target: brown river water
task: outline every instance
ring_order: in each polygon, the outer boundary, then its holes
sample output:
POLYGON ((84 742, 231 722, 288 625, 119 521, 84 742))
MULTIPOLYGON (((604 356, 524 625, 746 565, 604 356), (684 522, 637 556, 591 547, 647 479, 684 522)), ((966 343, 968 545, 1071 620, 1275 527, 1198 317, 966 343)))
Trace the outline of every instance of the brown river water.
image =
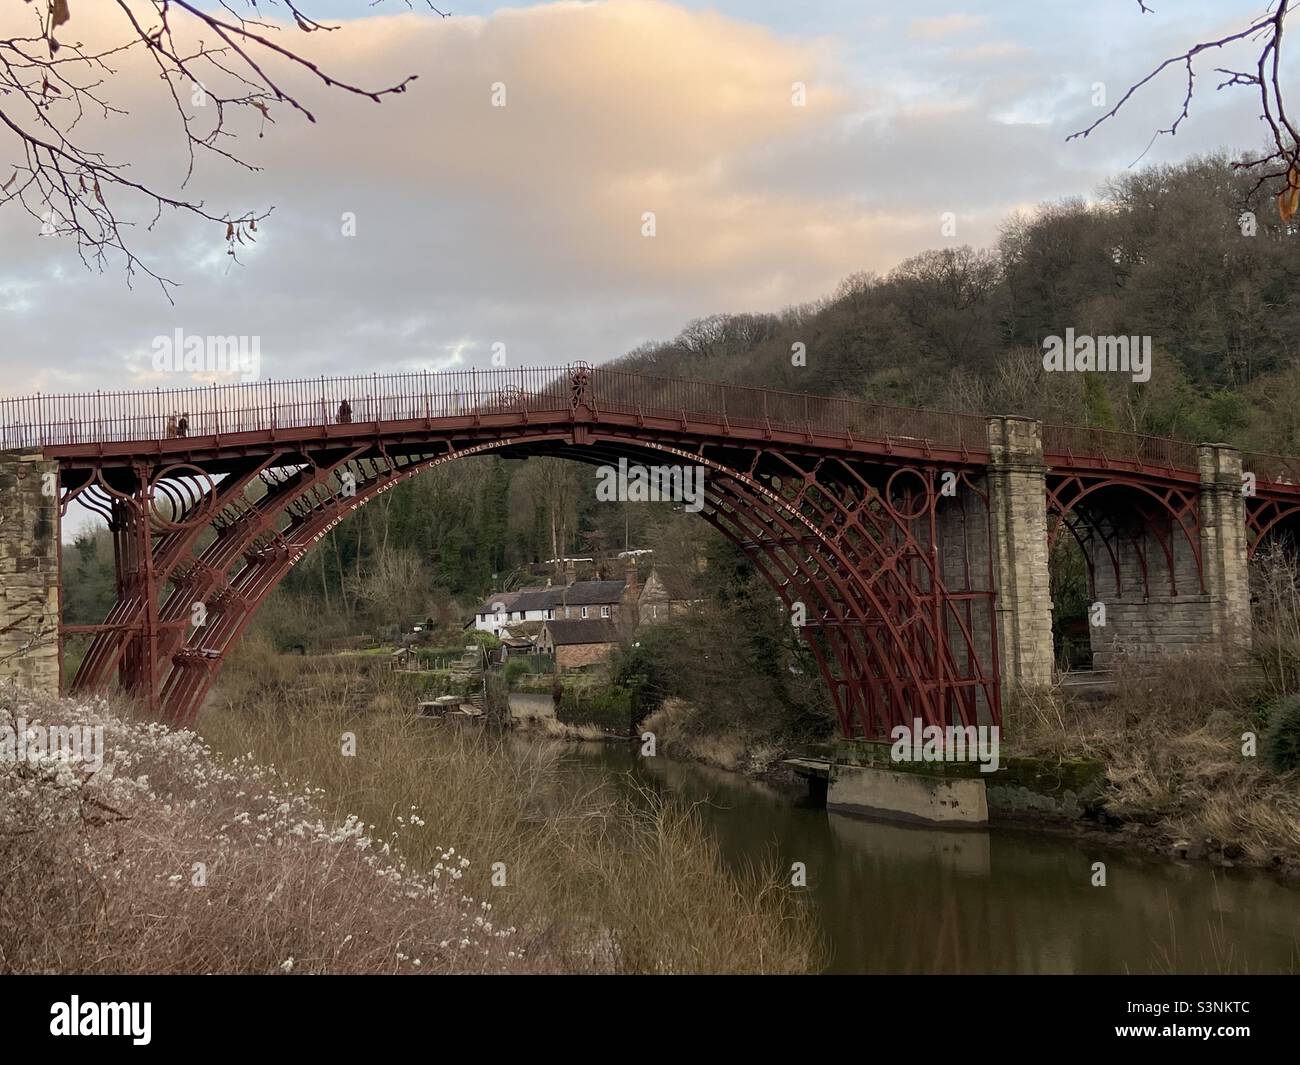
POLYGON ((663 758, 639 759, 629 745, 581 744, 565 755, 566 772, 601 775, 626 785, 632 778, 696 803, 728 862, 753 862, 775 854, 784 869, 802 861, 829 952, 828 971, 847 973, 1293 973, 1300 972, 1300 890, 1260 874, 1161 860, 1045 833, 1014 829, 946 831, 881 822, 830 812, 809 802, 800 791, 784 790, 731 773, 663 758), (1092 887, 1092 863, 1106 862, 1107 886, 1092 887))

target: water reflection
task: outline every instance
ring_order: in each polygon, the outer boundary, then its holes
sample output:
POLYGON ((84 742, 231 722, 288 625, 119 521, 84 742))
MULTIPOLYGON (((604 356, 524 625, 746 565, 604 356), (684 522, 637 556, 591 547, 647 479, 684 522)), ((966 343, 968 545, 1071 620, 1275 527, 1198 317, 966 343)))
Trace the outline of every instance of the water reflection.
POLYGON ((795 794, 725 772, 659 758, 639 760, 628 747, 591 744, 571 749, 564 761, 571 772, 646 782, 693 802, 705 800, 701 809, 729 860, 750 861, 775 851, 783 868, 803 861, 830 951, 829 971, 883 973, 1300 972, 1300 891, 1264 877, 1144 859, 1052 836, 1001 829, 941 831, 862 819, 812 806, 795 794), (1100 860, 1107 864, 1107 887, 1091 887, 1091 864, 1100 860))

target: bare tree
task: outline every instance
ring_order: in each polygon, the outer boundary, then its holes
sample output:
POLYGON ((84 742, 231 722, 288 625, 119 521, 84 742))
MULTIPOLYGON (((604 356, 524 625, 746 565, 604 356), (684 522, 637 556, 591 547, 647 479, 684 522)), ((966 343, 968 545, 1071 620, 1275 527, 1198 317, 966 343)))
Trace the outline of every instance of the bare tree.
MULTIPOLYGON (((1287 112, 1282 93, 1280 75, 1284 28, 1292 0, 1273 0, 1266 13, 1238 31, 1218 38, 1200 41, 1181 53, 1166 59, 1128 89, 1111 109, 1086 128, 1070 135, 1067 139, 1085 138, 1103 123, 1116 115, 1136 93, 1168 68, 1182 66, 1186 75, 1186 86, 1181 109, 1168 127, 1157 130, 1153 137, 1176 134, 1181 123, 1188 118, 1193 97, 1196 73, 1195 62, 1202 53, 1217 51, 1235 43, 1248 40, 1259 43, 1259 50, 1253 69, 1244 70, 1216 67, 1213 72, 1222 76, 1217 91, 1232 86, 1245 87, 1259 94, 1260 119, 1265 123, 1271 143, 1270 149, 1244 158, 1233 164, 1235 168, 1256 172, 1259 178, 1250 193, 1273 181, 1280 215, 1288 223, 1300 208, 1300 135, 1287 112)), ((1154 13, 1143 0, 1136 0, 1142 14, 1154 13)))
POLYGON ((371 557, 364 570, 359 571, 352 580, 351 585, 355 600, 366 605, 374 622, 382 621, 385 616, 399 622, 424 616, 430 596, 428 571, 414 551, 401 548, 381 548, 371 557))
MULTIPOLYGON (((533 459, 529 465, 535 468, 533 487, 534 504, 544 506, 548 520, 552 559, 561 560, 567 556, 571 534, 577 523, 575 510, 577 486, 572 462, 557 458, 533 459)), ((557 561, 557 572, 562 571, 563 563, 557 561)))
POLYGON ((18 205, 40 222, 43 233, 73 239, 83 263, 102 269, 109 256, 121 256, 129 281, 137 268, 168 290, 175 283, 153 271, 134 254, 125 234, 132 226, 130 200, 143 202, 151 230, 166 207, 195 216, 224 229, 229 255, 251 240, 270 209, 223 212, 185 194, 198 156, 208 154, 250 171, 258 169, 237 155, 235 115, 248 114, 263 131, 283 108, 315 122, 315 114, 281 82, 285 71, 303 71, 326 86, 380 102, 384 96, 403 92, 416 76, 412 74, 385 88, 364 88, 338 79, 282 42, 291 25, 304 34, 337 30, 308 17, 293 0, 223 0, 218 11, 205 11, 188 0, 93 0, 98 16, 117 20, 109 40, 88 46, 76 41, 78 10, 86 0, 0 0, 24 5, 31 29, 26 35, 0 36, 0 141, 10 154, 11 177, 0 171, 0 206, 18 205), (172 103, 188 156, 188 167, 178 189, 163 188, 130 176, 130 161, 95 150, 82 123, 89 115, 105 120, 128 113, 112 102, 119 63, 133 54, 145 54, 158 71, 158 92, 172 103))

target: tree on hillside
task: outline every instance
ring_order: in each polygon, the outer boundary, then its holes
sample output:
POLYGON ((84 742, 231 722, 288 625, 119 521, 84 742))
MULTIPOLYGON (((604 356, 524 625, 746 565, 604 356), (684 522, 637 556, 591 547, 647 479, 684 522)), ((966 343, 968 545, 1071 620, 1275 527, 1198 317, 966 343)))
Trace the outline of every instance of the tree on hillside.
POLYGON ((541 508, 545 515, 545 548, 549 558, 562 558, 567 556, 577 526, 576 507, 578 498, 577 487, 577 471, 574 464, 561 459, 549 457, 529 460, 523 472, 523 488, 534 508, 541 508))
POLYGON ((100 528, 94 531, 84 531, 76 536, 73 551, 64 550, 64 564, 74 574, 74 578, 63 582, 63 620, 68 624, 93 624, 102 620, 111 608, 116 596, 113 540, 107 529, 100 528))
POLYGON ((930 250, 905 261, 890 276, 899 306, 928 349, 951 364, 987 365, 998 342, 997 309, 994 302, 1000 277, 1000 267, 996 256, 987 251, 963 246, 955 249, 930 250))
POLYGON ((1241 394, 1290 396, 1293 375, 1288 369, 1300 354, 1300 271, 1290 227, 1265 210, 1266 195, 1226 153, 1126 173, 1103 186, 1096 202, 1064 201, 1007 220, 996 253, 951 248, 922 253, 883 278, 859 273, 846 280, 832 297, 796 315, 778 317, 773 333, 753 346, 701 361, 676 340, 636 350, 624 365, 667 375, 697 376, 883 402, 1031 416, 1054 422, 1079 422, 1202 439, 1223 439, 1267 450, 1292 437, 1286 402, 1244 402, 1241 394), (1084 376, 1043 372, 1042 341, 1069 328, 1096 335, 1151 336, 1158 373, 1145 384, 1115 373, 1086 385, 1084 376), (1243 203, 1255 210, 1258 224, 1245 236, 1239 222, 1243 203), (791 366, 791 345, 805 344, 806 364, 791 366))
POLYGON ((255 131, 260 138, 284 111, 294 112, 314 123, 316 115, 285 83, 302 72, 326 86, 376 101, 406 90, 415 74, 385 87, 365 88, 337 78, 286 43, 286 33, 332 32, 335 28, 310 19, 293 0, 246 0, 225 0, 208 11, 187 0, 120 0, 115 5, 98 0, 93 9, 79 0, 23 0, 28 31, 0 37, 0 142, 7 150, 10 175, 0 172, 0 207, 17 205, 39 223, 42 233, 72 239, 83 262, 102 268, 109 257, 121 256, 129 280, 137 268, 159 282, 165 294, 173 283, 138 260, 125 236, 142 204, 147 227, 152 229, 166 207, 204 220, 224 231, 229 254, 252 240, 269 210, 219 211, 184 192, 200 156, 211 156, 250 171, 258 169, 239 157, 236 141, 255 131), (120 66, 142 55, 156 72, 156 93, 174 109, 180 138, 189 159, 185 177, 177 190, 132 177, 131 161, 116 148, 106 152, 101 142, 112 144, 112 119, 128 114, 119 102, 127 93, 120 66), (77 34, 90 33, 95 43, 85 45, 77 34), (282 22, 268 21, 267 14, 283 16, 282 22))
MULTIPOLYGON (((1018 213, 1003 224, 999 247, 1006 296, 1005 321, 1009 342, 1038 348, 1044 336, 1057 333, 1061 322, 1099 294, 1113 291, 1122 281, 1123 266, 1114 250, 1114 236, 1109 230, 1104 212, 1075 199, 1045 206, 1032 217, 1018 213)), ((1106 333, 1113 331, 1094 321, 1078 321, 1079 327, 1106 333)))

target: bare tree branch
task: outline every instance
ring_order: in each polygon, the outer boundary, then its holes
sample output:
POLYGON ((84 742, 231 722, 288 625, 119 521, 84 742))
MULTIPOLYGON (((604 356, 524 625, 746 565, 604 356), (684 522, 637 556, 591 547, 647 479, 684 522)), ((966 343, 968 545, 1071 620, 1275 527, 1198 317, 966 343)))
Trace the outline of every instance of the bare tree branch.
POLYGON ((17 205, 40 223, 42 235, 71 238, 84 265, 103 269, 110 258, 121 257, 129 285, 137 270, 157 281, 168 298, 175 282, 157 273, 138 258, 128 241, 134 202, 152 209, 146 228, 152 230, 166 207, 223 227, 232 259, 238 246, 255 241, 257 226, 272 210, 220 211, 184 194, 203 152, 250 171, 260 169, 238 156, 233 116, 252 112, 262 130, 275 123, 273 107, 284 107, 315 123, 315 116, 271 68, 304 72, 327 87, 380 102, 387 96, 404 92, 416 74, 382 88, 366 88, 335 77, 281 41, 286 29, 308 33, 336 31, 304 14, 296 0, 220 0, 220 11, 205 11, 189 0, 93 0, 120 17, 120 35, 112 43, 91 48, 70 40, 80 0, 8 0, 25 4, 31 20, 29 35, 0 37, 0 142, 11 155, 0 158, 0 206, 17 205), (90 146, 78 129, 88 112, 103 121, 128 113, 110 102, 112 82, 123 55, 148 55, 177 117, 188 157, 185 176, 175 191, 129 177, 130 160, 110 157, 90 146), (268 8, 279 22, 263 17, 268 8))
MULTIPOLYGON (((1180 111, 1168 127, 1157 130, 1155 135, 1176 135, 1180 125, 1189 115, 1195 87, 1195 59, 1205 52, 1220 49, 1251 38, 1262 43, 1254 71, 1239 71, 1217 66, 1214 72, 1225 76, 1216 88, 1247 87, 1259 92, 1260 119, 1267 125, 1273 150, 1234 162, 1233 167, 1260 173, 1251 195, 1268 182, 1277 181, 1275 192, 1281 217, 1288 223, 1300 207, 1300 137, 1287 112, 1282 92, 1279 73, 1285 23, 1293 0, 1273 0, 1268 12, 1241 30, 1216 39, 1199 42, 1181 54, 1167 58, 1127 90, 1115 106, 1087 127, 1070 135, 1066 141, 1087 137, 1102 124, 1115 116, 1136 93, 1171 66, 1183 65, 1186 73, 1186 87, 1180 111)), ((1143 0, 1136 0, 1142 13, 1152 13, 1143 0)))

